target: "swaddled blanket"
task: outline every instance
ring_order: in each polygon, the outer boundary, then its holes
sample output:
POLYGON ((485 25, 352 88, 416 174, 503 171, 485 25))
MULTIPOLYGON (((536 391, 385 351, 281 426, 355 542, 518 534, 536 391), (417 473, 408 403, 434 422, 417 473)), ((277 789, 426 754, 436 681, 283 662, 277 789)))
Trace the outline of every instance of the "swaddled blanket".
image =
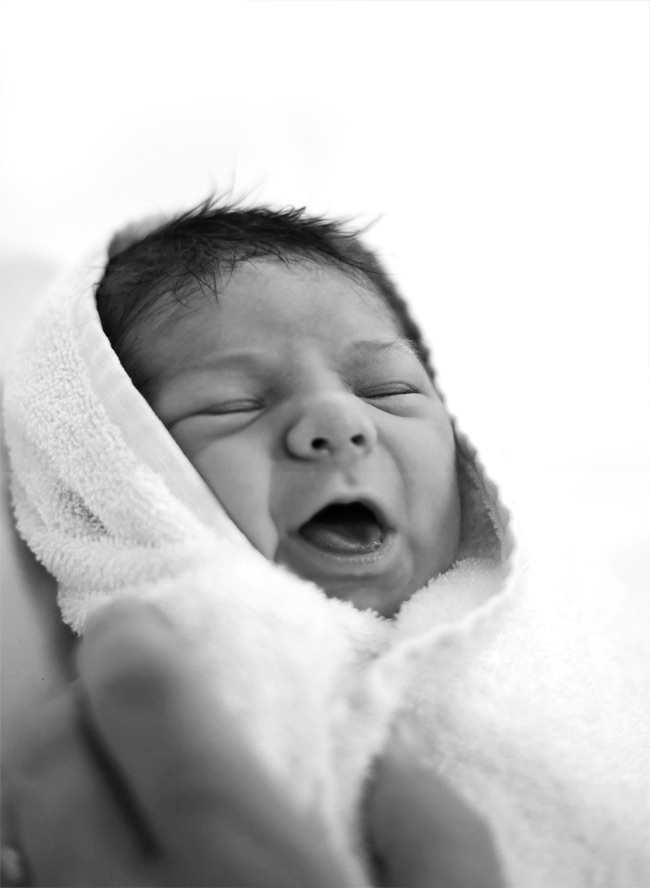
POLYGON ((462 541, 456 565, 413 596, 391 621, 326 596, 318 587, 265 560, 244 538, 128 378, 103 333, 94 302, 94 286, 103 273, 104 257, 100 256, 63 282, 43 305, 6 378, 5 412, 18 528, 34 552, 57 579, 62 617, 79 633, 91 612, 116 596, 132 595, 157 602, 178 626, 201 659, 210 691, 236 720, 254 752, 300 806, 319 812, 355 883, 367 881, 359 845, 359 808, 365 781, 395 718, 408 718, 422 737, 423 754, 491 824, 508 882, 513 888, 647 885, 643 695, 626 615, 617 597, 597 582, 584 597, 583 584, 557 574, 547 553, 529 569, 516 547, 509 516, 466 439, 456 432, 462 507, 462 541))

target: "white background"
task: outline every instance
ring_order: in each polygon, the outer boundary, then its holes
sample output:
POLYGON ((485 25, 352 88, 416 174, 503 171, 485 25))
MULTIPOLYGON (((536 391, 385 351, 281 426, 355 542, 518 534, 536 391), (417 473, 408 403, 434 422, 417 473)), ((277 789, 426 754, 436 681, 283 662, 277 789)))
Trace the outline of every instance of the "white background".
POLYGON ((560 512, 594 550, 601 549, 620 576, 639 589, 648 579, 650 444, 648 349, 648 161, 648 3, 643 0, 305 0, 170 0, 4 0, 0 1, 2 268, 3 345, 11 347, 29 305, 58 272, 121 224, 144 213, 183 208, 216 187, 278 205, 296 204, 365 222, 379 218, 367 239, 378 248, 425 328, 449 403, 490 463, 523 463, 551 522, 560 512))

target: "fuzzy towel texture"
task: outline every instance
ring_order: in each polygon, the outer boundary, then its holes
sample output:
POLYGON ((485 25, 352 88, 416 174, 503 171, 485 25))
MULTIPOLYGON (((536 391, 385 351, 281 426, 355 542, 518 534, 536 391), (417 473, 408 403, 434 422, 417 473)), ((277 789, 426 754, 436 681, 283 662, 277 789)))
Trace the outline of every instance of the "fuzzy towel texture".
POLYGON ((91 612, 117 596, 131 595, 157 602, 185 635, 203 664, 207 688, 238 724, 257 756, 290 792, 297 806, 320 812, 355 884, 368 884, 359 845, 359 811, 365 780, 395 718, 407 718, 421 738, 422 756, 488 821, 496 840, 507 882, 513 888, 648 888, 648 865, 646 692, 633 621, 622 597, 600 576, 589 576, 583 565, 562 572, 547 545, 524 558, 515 542, 511 521, 467 440, 457 432, 463 520, 462 547, 455 567, 412 597, 391 621, 326 596, 314 585, 265 560, 244 538, 131 383, 102 332, 94 301, 94 286, 102 275, 105 256, 101 255, 68 278, 44 302, 7 375, 5 393, 6 434, 11 456, 13 493, 19 530, 37 557, 57 579, 62 617, 79 633, 91 612))

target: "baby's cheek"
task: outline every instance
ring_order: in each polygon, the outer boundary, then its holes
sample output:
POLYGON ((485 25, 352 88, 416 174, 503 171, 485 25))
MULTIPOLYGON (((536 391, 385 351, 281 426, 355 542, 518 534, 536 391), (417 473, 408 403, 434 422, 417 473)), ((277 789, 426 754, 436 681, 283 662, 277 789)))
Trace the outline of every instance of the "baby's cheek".
POLYGON ((197 461, 203 450, 210 444, 210 439, 205 435, 197 431, 197 424, 190 419, 175 424, 170 430, 170 435, 190 462, 198 469, 197 461))
POLYGON ((430 449, 417 475, 412 477, 411 494, 407 509, 411 517, 411 530, 415 544, 418 573, 422 572, 422 562, 426 563, 425 571, 430 571, 428 579, 433 575, 448 569, 454 561, 460 538, 461 509, 457 478, 455 452, 454 447, 440 447, 440 437, 436 435, 436 440, 430 443, 439 445, 430 449))
POLYGON ((226 440, 211 444, 195 455, 192 461, 196 469, 206 482, 234 524, 263 555, 271 559, 277 545, 277 536, 269 511, 270 472, 268 466, 260 454, 241 444, 237 445, 226 440))

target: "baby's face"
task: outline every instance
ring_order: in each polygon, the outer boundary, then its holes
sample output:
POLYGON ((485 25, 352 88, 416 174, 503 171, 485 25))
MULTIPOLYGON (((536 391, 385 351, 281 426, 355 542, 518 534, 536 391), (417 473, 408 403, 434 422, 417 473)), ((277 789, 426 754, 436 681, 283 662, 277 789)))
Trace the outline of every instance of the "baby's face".
POLYGON ((164 322, 145 334, 142 358, 156 381, 150 397, 153 408, 244 535, 269 559, 320 585, 327 594, 390 616, 404 600, 453 563, 459 539, 460 509, 455 466, 455 446, 450 420, 423 366, 400 332, 398 322, 377 295, 334 270, 263 260, 237 269, 220 294, 217 306, 199 296, 188 306, 175 306, 164 322))

